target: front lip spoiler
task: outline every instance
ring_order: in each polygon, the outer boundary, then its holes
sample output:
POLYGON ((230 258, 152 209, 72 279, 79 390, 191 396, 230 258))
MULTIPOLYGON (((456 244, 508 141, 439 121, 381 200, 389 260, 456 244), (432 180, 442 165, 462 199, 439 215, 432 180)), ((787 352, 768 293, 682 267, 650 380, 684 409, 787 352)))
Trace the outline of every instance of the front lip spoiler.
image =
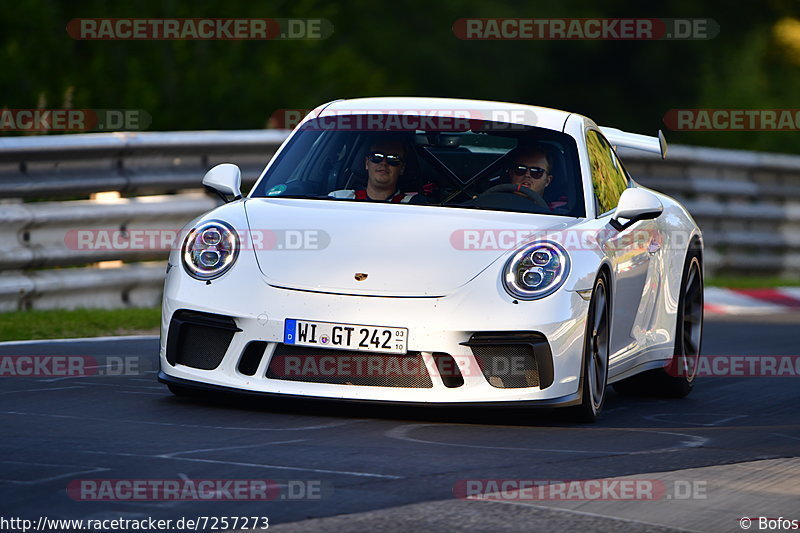
POLYGON ((160 370, 158 376, 158 381, 167 385, 171 384, 200 391, 255 397, 289 400, 339 402, 358 404, 382 404, 396 406, 439 408, 540 408, 566 407, 581 404, 580 392, 556 398, 543 400, 503 401, 491 402, 415 402, 402 401, 368 400, 311 396, 254 391, 204 383, 171 376, 160 370))

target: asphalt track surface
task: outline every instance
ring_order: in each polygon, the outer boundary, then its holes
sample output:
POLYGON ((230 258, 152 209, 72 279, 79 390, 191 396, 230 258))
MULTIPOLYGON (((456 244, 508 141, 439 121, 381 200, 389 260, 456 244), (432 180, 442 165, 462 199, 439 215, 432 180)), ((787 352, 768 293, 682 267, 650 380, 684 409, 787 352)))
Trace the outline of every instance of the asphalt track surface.
MULTIPOLYGON (((170 518, 205 516, 269 516, 270 529, 291 531, 392 529, 396 530, 593 531, 666 531, 684 521, 616 521, 614 508, 599 514, 563 512, 536 505, 525 507, 455 499, 452 489, 462 479, 588 479, 663 473, 800 456, 800 388, 793 378, 703 378, 690 396, 681 400, 619 396, 610 389, 603 417, 593 425, 565 422, 556 411, 436 409, 224 398, 187 399, 175 397, 156 381, 157 339, 135 339, 0 345, 0 355, 91 355, 105 375, 61 378, 0 377, 0 516, 31 518, 170 518), (82 479, 270 479, 281 485, 282 498, 267 502, 79 501, 67 496, 68 483, 82 479), (302 490, 320 490, 318 498, 293 500, 302 490), (119 361, 128 361, 127 372, 121 371, 119 361)), ((800 353, 797 322, 756 318, 706 322, 703 354, 790 355, 800 353)), ((800 490, 796 478, 786 506, 782 515, 800 519, 800 490)), ((717 530, 738 531, 738 514, 730 514, 730 527, 717 530)), ((787 499, 786 488, 776 496, 787 499)))

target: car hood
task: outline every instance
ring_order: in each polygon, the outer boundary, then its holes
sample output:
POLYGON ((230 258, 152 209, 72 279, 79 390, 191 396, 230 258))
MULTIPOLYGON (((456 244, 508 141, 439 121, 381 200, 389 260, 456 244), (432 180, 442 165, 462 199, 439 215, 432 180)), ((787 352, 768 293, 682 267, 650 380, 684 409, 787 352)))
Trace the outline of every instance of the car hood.
POLYGON ((255 198, 245 202, 253 249, 261 272, 271 285, 285 288, 342 294, 385 296, 428 297, 443 296, 464 285, 510 250, 517 247, 514 240, 528 234, 562 230, 576 223, 577 219, 558 216, 408 205, 303 199, 255 198))

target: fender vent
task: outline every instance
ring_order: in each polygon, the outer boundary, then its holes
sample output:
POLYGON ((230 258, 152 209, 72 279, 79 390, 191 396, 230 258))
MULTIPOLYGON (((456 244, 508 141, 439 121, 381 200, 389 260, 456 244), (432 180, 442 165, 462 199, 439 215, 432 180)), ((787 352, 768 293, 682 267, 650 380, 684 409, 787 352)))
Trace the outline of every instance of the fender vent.
POLYGON ((254 341, 247 344, 240 359, 237 369, 242 375, 253 376, 256 372, 264 354, 264 352, 267 346, 267 342, 261 341, 254 341))

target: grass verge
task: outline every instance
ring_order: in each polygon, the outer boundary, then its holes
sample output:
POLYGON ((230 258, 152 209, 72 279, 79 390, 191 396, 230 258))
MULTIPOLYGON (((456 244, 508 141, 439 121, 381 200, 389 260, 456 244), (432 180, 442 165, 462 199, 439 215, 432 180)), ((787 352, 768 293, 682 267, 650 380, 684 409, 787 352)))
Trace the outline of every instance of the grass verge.
POLYGON ((102 309, 52 310, 40 310, 0 313, 0 341, 57 338, 92 337, 101 336, 147 334, 157 334, 161 317, 161 308, 154 308, 106 310, 102 309))

